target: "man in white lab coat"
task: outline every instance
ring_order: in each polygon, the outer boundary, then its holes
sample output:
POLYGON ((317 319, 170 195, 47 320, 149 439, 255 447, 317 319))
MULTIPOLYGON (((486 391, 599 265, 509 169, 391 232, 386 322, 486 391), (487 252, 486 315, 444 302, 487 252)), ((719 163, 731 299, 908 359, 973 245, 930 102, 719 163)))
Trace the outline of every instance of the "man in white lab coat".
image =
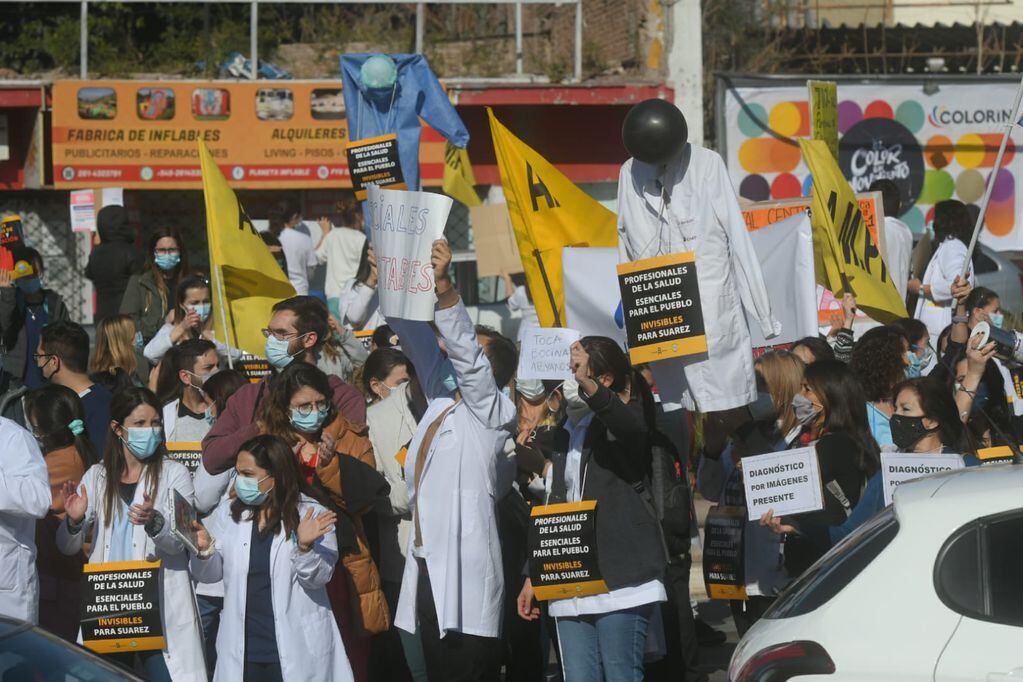
POLYGON ((35 536, 36 520, 45 517, 50 508, 52 500, 47 467, 33 435, 9 419, 0 417, 0 614, 35 623, 38 619, 39 586, 37 573, 35 536))
POLYGON ((650 366, 666 412, 681 406, 706 412, 722 411, 747 405, 757 398, 750 336, 740 303, 758 320, 766 339, 780 334, 781 326, 772 315, 762 273, 724 163, 716 152, 687 143, 678 156, 659 167, 630 158, 621 169, 618 193, 619 257, 624 262, 695 250, 698 282, 708 347, 707 355, 653 362, 650 366))
POLYGON ((500 496, 497 473, 515 422, 516 406, 501 390, 514 374, 517 358, 513 342, 493 332, 477 332, 448 275, 451 253, 446 240, 434 241, 432 257, 438 302, 434 320, 447 355, 445 359, 430 323, 388 318, 388 323, 399 336, 402 348, 412 361, 429 404, 408 447, 404 470, 413 521, 395 624, 409 633, 420 632, 430 680, 498 680, 501 661, 500 632, 503 602, 503 572, 494 505, 500 496))

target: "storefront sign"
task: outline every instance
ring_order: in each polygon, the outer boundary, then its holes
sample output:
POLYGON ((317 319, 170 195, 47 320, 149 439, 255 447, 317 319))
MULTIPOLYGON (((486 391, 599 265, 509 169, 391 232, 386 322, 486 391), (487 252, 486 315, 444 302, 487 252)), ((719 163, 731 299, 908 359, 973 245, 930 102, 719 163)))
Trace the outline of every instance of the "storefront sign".
POLYGON ((634 364, 704 353, 707 349, 694 252, 685 252, 619 264, 617 270, 630 356, 634 364))
POLYGON ((744 484, 749 521, 757 521, 767 510, 772 510, 775 516, 789 515, 820 510, 823 506, 823 496, 817 456, 814 446, 747 457, 742 459, 744 484))
POLYGON ((607 592, 608 588, 601 576, 597 559, 596 528, 596 500, 533 507, 528 540, 528 553, 529 572, 536 599, 543 600, 585 596, 607 592))
POLYGON ((164 649, 165 643, 160 607, 160 562, 130 561, 84 565, 81 585, 82 595, 81 628, 82 644, 96 653, 120 653, 164 649))
MULTIPOLYGON (((284 81, 267 82, 203 81, 65 81, 53 83, 52 149, 54 185, 58 188, 92 188, 116 186, 132 189, 201 189, 201 175, 196 141, 204 140, 218 164, 235 189, 332 188, 352 186, 345 150, 348 139, 347 121, 339 81, 284 81)), ((420 150, 421 175, 424 185, 441 185, 443 175, 444 139, 425 125, 420 150)))

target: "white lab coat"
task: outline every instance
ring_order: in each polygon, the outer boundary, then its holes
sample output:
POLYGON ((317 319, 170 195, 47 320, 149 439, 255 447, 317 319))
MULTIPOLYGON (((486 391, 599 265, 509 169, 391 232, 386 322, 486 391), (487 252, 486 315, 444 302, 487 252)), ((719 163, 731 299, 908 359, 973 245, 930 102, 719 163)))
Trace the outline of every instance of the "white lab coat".
POLYGON ((912 231, 904 222, 893 216, 886 216, 884 220, 885 237, 886 263, 890 277, 899 293, 900 298, 905 300, 907 292, 907 284, 909 277, 910 262, 913 248, 913 240, 912 231))
MULTIPOLYGON (((171 532, 171 519, 173 512, 173 489, 191 502, 194 496, 191 475, 183 465, 164 459, 159 483, 154 500, 154 508, 165 516, 164 526, 154 539, 149 536, 142 525, 133 526, 133 560, 161 561, 161 609, 166 645, 163 654, 170 675, 175 682, 207 682, 201 630, 188 568, 188 552, 171 532)), ((84 540, 92 528, 92 545, 89 563, 105 563, 110 549, 110 528, 106 524, 104 505, 107 484, 104 464, 95 464, 86 472, 80 484, 85 486, 88 497, 88 504, 82 528, 75 534, 71 535, 66 522, 58 526, 56 542, 58 549, 65 554, 72 555, 82 550, 84 540)), ((150 489, 144 473, 136 489, 132 504, 142 504, 144 494, 150 489)))
MULTIPOLYGON (((944 328, 951 324, 953 314, 954 302, 951 292, 952 283, 961 273, 968 254, 968 247, 957 238, 949 238, 940 244, 928 264, 921 285, 929 285, 931 290, 931 298, 924 297, 922 291, 917 303, 915 317, 926 325, 932 339, 935 344, 944 328)), ((975 286, 973 267, 971 262, 968 273, 968 280, 975 286)))
MULTIPOLYGON (((430 424, 453 403, 452 395, 443 388, 445 372, 436 338, 428 323, 388 318, 388 322, 400 337, 402 347, 413 363, 430 402, 409 447, 405 468, 412 514, 418 504, 423 545, 419 550, 427 565, 441 636, 450 630, 483 637, 499 637, 503 610, 503 571, 495 508, 499 493, 496 473, 515 420, 515 404, 501 392, 493 377, 491 366, 477 341, 474 327, 462 302, 452 307, 436 310, 435 319, 455 371, 462 400, 443 420, 426 455, 418 498, 413 483, 420 442, 430 424)), ((416 603, 420 565, 413 558, 414 532, 410 536, 395 626, 413 634, 417 629, 416 603)))
POLYGON ((376 289, 353 279, 346 283, 339 298, 338 305, 342 323, 353 330, 374 329, 383 324, 384 319, 379 310, 379 297, 376 289))
MULTIPOLYGON (((300 553, 295 540, 287 538, 282 528, 273 539, 270 554, 271 596, 277 645, 283 679, 287 682, 347 682, 354 679, 325 588, 331 577, 338 559, 336 534, 332 531, 320 538, 309 552, 300 553)), ((222 579, 225 587, 224 607, 221 613, 217 644, 218 655, 214 681, 234 682, 243 678, 244 663, 246 603, 252 521, 245 512, 236 523, 231 517, 231 500, 225 499, 202 523, 216 542, 216 552, 206 561, 193 556, 190 564, 193 575, 201 582, 216 582, 222 579)), ((300 519, 310 507, 317 516, 325 509, 303 494, 299 503, 300 519)))
MULTIPOLYGON (((160 363, 168 351, 175 345, 171 338, 171 333, 175 325, 166 322, 144 348, 143 352, 148 361, 154 365, 160 363)), ((213 342, 219 356, 225 360, 228 356, 236 360, 242 356, 242 350, 235 348, 230 348, 219 341, 215 340, 213 342)))
POLYGON ((688 143, 680 158, 668 164, 662 181, 669 190, 669 202, 663 208, 657 167, 630 158, 621 169, 618 193, 619 257, 623 262, 694 250, 708 350, 708 355, 650 363, 660 395, 667 410, 682 404, 689 410, 716 411, 746 405, 757 398, 750 335, 740 303, 759 321, 765 339, 778 335, 782 327, 773 317, 761 269, 723 161, 717 153, 688 143))
POLYGON ((375 456, 376 469, 383 475, 390 487, 389 497, 384 509, 378 509, 381 560, 379 568, 382 580, 400 584, 403 575, 405 553, 412 526, 409 504, 409 494, 402 468, 395 456, 401 448, 411 441, 417 427, 417 422, 409 407, 409 384, 405 383, 390 392, 389 396, 367 408, 367 424, 369 428, 369 436, 375 456))
POLYGON ((0 418, 0 614, 34 623, 38 621, 39 586, 36 565, 36 547, 35 540, 36 520, 45 517, 52 502, 47 467, 36 442, 30 433, 9 419, 0 418))

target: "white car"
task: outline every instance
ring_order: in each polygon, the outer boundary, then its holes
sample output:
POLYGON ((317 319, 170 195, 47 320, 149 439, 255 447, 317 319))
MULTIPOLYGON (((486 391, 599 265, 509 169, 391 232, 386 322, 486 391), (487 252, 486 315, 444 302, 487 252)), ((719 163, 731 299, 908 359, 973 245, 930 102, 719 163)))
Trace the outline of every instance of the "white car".
POLYGON ((836 546, 791 585, 738 644, 728 669, 731 682, 777 682, 794 678, 810 680, 931 681, 935 682, 1023 680, 1023 464, 991 464, 918 479, 898 486, 893 503, 836 546))

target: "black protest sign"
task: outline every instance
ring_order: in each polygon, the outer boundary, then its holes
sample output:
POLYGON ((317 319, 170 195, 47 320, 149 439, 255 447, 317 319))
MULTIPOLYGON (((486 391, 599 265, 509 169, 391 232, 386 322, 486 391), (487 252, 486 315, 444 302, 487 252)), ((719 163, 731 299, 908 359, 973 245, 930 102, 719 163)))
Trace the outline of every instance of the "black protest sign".
POLYGON ((23 245, 23 227, 20 215, 8 215, 0 219, 0 246, 8 248, 19 247, 23 245))
POLYGON ((245 376, 250 383, 257 383, 265 377, 271 375, 271 367, 268 361, 264 358, 249 354, 243 354, 241 358, 235 362, 235 369, 245 376))
POLYGON ((164 649, 165 642, 160 607, 160 562, 130 561, 96 564, 87 564, 83 567, 81 625, 82 644, 96 653, 120 653, 164 649))
POLYGON ((630 359, 635 364, 705 353, 707 347, 694 252, 684 252, 619 264, 617 268, 630 359))
POLYGON ((706 517, 702 565, 707 593, 711 599, 745 600, 747 597, 745 589, 744 562, 742 543, 746 519, 745 510, 741 507, 720 505, 711 508, 706 517))
POLYGON ((585 596, 607 592, 608 588, 601 576, 597 559, 596 532, 596 500, 533 507, 528 538, 528 554, 529 572, 536 599, 543 600, 585 596))
POLYGON ((358 199, 363 200, 367 199, 368 186, 375 185, 382 188, 399 189, 407 189, 401 168, 396 134, 385 135, 349 142, 346 150, 352 185, 358 199))
POLYGON ((202 456, 202 449, 201 442, 181 441, 171 441, 166 443, 167 453, 167 459, 177 462, 188 468, 189 472, 194 474, 201 462, 202 456))

